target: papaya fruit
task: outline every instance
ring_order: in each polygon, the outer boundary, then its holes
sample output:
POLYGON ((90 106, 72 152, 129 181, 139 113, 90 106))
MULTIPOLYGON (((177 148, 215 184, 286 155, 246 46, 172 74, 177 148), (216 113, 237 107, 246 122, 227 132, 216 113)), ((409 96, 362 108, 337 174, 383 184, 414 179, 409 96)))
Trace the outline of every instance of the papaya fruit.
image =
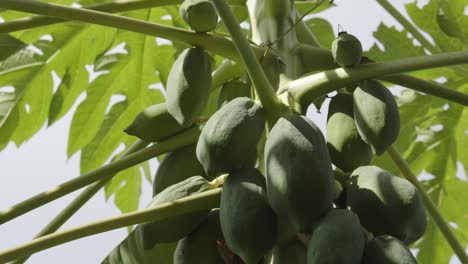
POLYGON ((361 139, 356 126, 353 113, 353 97, 351 94, 343 93, 339 93, 332 98, 329 105, 326 129, 327 139, 327 145, 330 155, 332 163, 345 172, 350 172, 360 166, 367 165, 369 164, 372 158, 372 148, 361 139))
POLYGON ((244 97, 234 99, 225 105, 211 116, 203 128, 197 144, 196 154, 198 159, 203 166, 207 175, 212 176, 235 169, 242 168, 254 168, 257 156, 256 150, 256 146, 264 129, 265 123, 265 117, 264 110, 251 99, 244 97))
POLYGON ((194 124, 196 120, 203 111, 206 105, 212 85, 211 64, 211 58, 209 54, 201 48, 193 47, 184 50, 175 61, 169 73, 167 82, 166 95, 166 100, 168 111, 182 127, 188 127, 194 124))
MULTIPOLYGON (((171 217, 160 220, 147 223, 141 224, 141 233, 140 237, 142 241, 143 248, 147 250, 152 248, 158 243, 164 243, 176 241, 186 236, 194 230, 206 217, 208 215, 210 210, 201 210, 171 217)), ((204 178, 200 176, 193 176, 185 180, 170 186, 162 191, 152 199, 148 207, 153 207, 185 197, 213 189, 213 185, 204 178)))
POLYGON ((376 80, 366 80, 360 82, 359 87, 353 92, 353 105, 354 117, 358 131, 362 139, 371 146, 375 154, 380 155, 385 152, 388 147, 395 142, 399 134, 400 126, 400 117, 397 104, 392 94, 386 87, 376 80))
MULTIPOLYGON (((172 185, 197 175, 207 178, 204 171, 203 166, 199 162, 196 156, 196 144, 193 144, 167 154, 161 162, 160 162, 153 181, 153 197, 160 193, 163 190, 172 185)), ((207 179, 211 180, 212 178, 207 179)))
POLYGON ((362 56, 362 47, 361 43, 358 38, 353 35, 349 34, 345 31, 339 33, 337 38, 332 42, 332 55, 334 59, 337 64, 343 67, 348 67, 356 65, 360 63, 362 56))
POLYGON ((191 264, 195 263, 212 264, 224 264, 222 257, 218 251, 217 246, 217 242, 224 239, 222 233, 220 221, 219 209, 213 209, 202 223, 192 232, 187 236, 181 239, 178 243, 174 253, 174 264, 191 264))
POLYGON ((307 252, 307 264, 336 264, 340 263, 353 264, 361 264, 365 245, 365 237, 358 218, 356 214, 347 210, 339 209, 334 209, 327 214, 321 221, 314 231, 308 245, 307 252))
POLYGON ((362 166, 353 171, 350 179, 347 185, 347 206, 359 216, 361 223, 367 230, 375 235, 390 235, 403 241, 404 243, 409 244, 421 238, 427 226, 427 219, 425 209, 420 196, 417 190, 410 182, 405 179, 394 176, 388 172, 376 166, 362 166))
POLYGON ((409 249, 403 242, 391 236, 386 235, 382 236, 375 237, 367 242, 364 252, 363 264, 417 264, 418 262, 409 249))
POLYGON ((179 8, 180 14, 184 21, 188 24, 190 28, 197 32, 201 33, 205 33, 213 30, 216 28, 218 21, 218 16, 216 11, 212 3, 208 0, 185 0, 179 8))
POLYGON ((160 103, 148 107, 138 114, 133 121, 124 131, 125 132, 130 135, 135 136, 142 140, 152 142, 158 142, 163 140, 180 132, 184 129, 174 118, 168 111, 165 103, 160 103))
POLYGON ((307 248, 296 238, 281 244, 275 246, 273 250, 273 260, 272 264, 306 264, 307 248))
POLYGON ((265 145, 265 155, 267 190, 269 203, 278 216, 282 221, 290 223, 294 232, 310 232, 317 221, 332 209, 332 204, 334 196, 334 177, 326 143, 323 135, 318 127, 305 116, 293 115, 279 119, 271 130, 265 145))
POLYGON ((222 85, 218 96, 217 107, 217 109, 219 109, 224 105, 230 101, 236 98, 241 97, 246 97, 250 98, 250 86, 246 83, 240 80, 232 80, 227 82, 222 85))
POLYGON ((255 168, 248 169, 239 169, 230 172, 226 181, 223 186, 223 191, 221 195, 220 218, 222 231, 227 245, 232 252, 237 255, 247 264, 258 264, 263 258, 273 247, 276 241, 277 235, 277 227, 276 216, 266 200, 266 185, 264 176, 255 168))

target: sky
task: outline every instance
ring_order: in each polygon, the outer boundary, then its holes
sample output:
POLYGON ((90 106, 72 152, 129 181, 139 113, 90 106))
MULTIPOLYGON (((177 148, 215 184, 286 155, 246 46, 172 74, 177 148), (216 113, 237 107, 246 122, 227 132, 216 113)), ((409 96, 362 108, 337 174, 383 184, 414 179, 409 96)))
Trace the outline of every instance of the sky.
MULTIPOLYGON (((12 142, 0 154, 0 176, 2 180, 0 187, 0 211, 12 205, 79 175, 79 155, 75 155, 67 161, 66 154, 68 131, 73 115, 69 114, 49 128, 45 127, 30 140, 18 148, 12 142)), ((381 22, 390 25, 395 25, 395 21, 373 0, 334 0, 339 7, 319 14, 319 17, 327 18, 336 29, 337 24, 345 25, 347 31, 358 37, 366 50, 373 44, 372 33, 381 22)), ((70 242, 35 254, 27 263, 35 264, 48 263, 66 263, 70 264, 93 263, 99 263, 127 234, 127 230, 124 228, 70 242)), ((75 192, 0 226, 0 251, 28 241, 80 193, 75 192)), ((104 200, 104 194, 101 190, 76 214, 60 229, 62 230, 105 218, 119 215, 120 213, 111 200, 107 204, 104 200)), ((140 208, 144 207, 151 198, 151 186, 145 181, 141 195, 140 208)), ((326 111, 319 115, 310 110, 308 114, 322 129, 325 125, 326 111)), ((404 12, 403 4, 413 1, 391 1, 400 11, 404 12)), ((428 1, 418 1, 418 5, 422 5, 428 1)), ((157 166, 153 166, 152 170, 153 174, 157 166)), ((396 24, 398 29, 402 28, 396 24)))

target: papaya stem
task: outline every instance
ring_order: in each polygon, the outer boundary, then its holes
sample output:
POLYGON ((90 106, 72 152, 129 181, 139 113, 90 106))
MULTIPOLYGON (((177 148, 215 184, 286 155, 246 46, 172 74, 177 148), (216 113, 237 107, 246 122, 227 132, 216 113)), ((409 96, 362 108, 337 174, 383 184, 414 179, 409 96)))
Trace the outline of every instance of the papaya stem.
POLYGON ((186 197, 154 207, 98 221, 73 228, 64 231, 51 234, 38 238, 13 248, 0 252, 0 263, 4 263, 15 259, 30 255, 37 252, 68 242, 89 236, 136 224, 163 219, 195 211, 214 208, 219 206, 221 192, 221 188, 207 191, 186 197))
POLYGON ((281 103, 276 96, 275 92, 265 74, 249 42, 244 35, 235 16, 225 0, 211 0, 217 11, 219 16, 224 23, 241 58, 252 81, 252 83, 260 101, 267 114, 270 125, 273 126, 276 121, 281 115, 281 103))
MULTIPOLYGON (((111 177, 101 180, 89 186, 68 205, 39 232, 34 238, 38 238, 52 233, 56 231, 68 220, 108 182, 112 179, 112 175, 111 177)), ((148 142, 138 140, 123 153, 117 160, 119 160, 128 155, 144 148, 150 143, 148 142)), ((25 257, 11 262, 11 264, 22 264, 27 261, 30 256, 25 257)))
POLYGON ((97 181, 111 177, 114 174, 157 156, 177 149, 195 143, 199 137, 200 131, 200 127, 193 127, 179 134, 159 143, 134 153, 103 166, 97 169, 77 177, 42 193, 38 194, 15 205, 0 213, 0 224, 5 223, 21 215, 61 197, 97 181))
POLYGON ((468 263, 468 257, 460 243, 457 239, 452 231, 449 226, 447 222, 439 211, 437 207, 431 199, 422 185, 417 179, 411 169, 409 165, 394 146, 390 146, 387 150, 387 152, 393 161, 399 169, 405 178, 413 184, 417 189, 421 195, 426 208, 428 211, 434 222, 446 239, 461 262, 465 264, 468 263))
POLYGON ((461 51, 457 52, 449 52, 432 55, 409 58, 379 63, 373 63, 363 64, 350 68, 339 68, 325 71, 307 76, 287 83, 283 88, 288 90, 290 98, 290 104, 297 112, 304 112, 306 107, 316 99, 333 91, 364 79, 378 78, 403 72, 422 70, 446 66, 468 63, 468 51, 461 51))
POLYGON ((301 43, 310 45, 321 49, 321 45, 317 38, 310 29, 297 10, 295 10, 296 20, 299 20, 296 30, 296 34, 299 42, 301 43))

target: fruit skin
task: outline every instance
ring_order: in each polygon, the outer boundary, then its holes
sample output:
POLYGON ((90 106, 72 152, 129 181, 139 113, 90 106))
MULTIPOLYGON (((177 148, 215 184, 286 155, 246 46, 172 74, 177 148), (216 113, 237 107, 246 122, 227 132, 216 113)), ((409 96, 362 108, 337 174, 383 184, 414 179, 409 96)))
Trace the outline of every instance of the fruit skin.
POLYGON ((265 178, 258 170, 254 168, 242 169, 231 171, 223 187, 223 191, 221 195, 221 204, 220 211, 221 227, 226 243, 231 251, 242 258, 246 264, 257 264, 264 255, 273 248, 276 241, 277 235, 276 231, 277 227, 276 215, 268 204, 265 196, 266 192, 265 178))
POLYGON ((211 31, 215 29, 217 25, 218 21, 218 16, 216 11, 214 7, 210 1, 206 0, 185 0, 180 7, 180 14, 184 21, 188 24, 190 28, 199 33, 203 33, 211 31))
POLYGON ((409 181, 392 175, 388 172, 376 166, 363 166, 353 171, 347 186, 347 206, 359 216, 362 226, 375 235, 391 235, 403 241, 404 243, 409 244, 421 238, 427 226, 427 219, 425 210, 420 195, 416 189, 409 181))
POLYGON ((225 264, 217 248, 217 241, 224 240, 222 233, 220 222, 219 209, 213 209, 204 221, 191 233, 178 242, 174 255, 174 264, 191 264, 195 263, 212 264, 225 264))
POLYGON ((281 244, 276 246, 273 250, 273 260, 272 264, 306 264, 307 249, 296 237, 290 241, 281 244))
POLYGON ((197 144, 196 152, 198 159, 203 166, 207 175, 211 176, 215 176, 221 173, 227 172, 233 169, 244 168, 254 168, 257 154, 256 151, 256 146, 264 129, 265 123, 265 117, 264 110, 251 99, 244 97, 240 97, 232 100, 212 115, 203 128, 197 144))
MULTIPOLYGON (((141 236, 143 248, 147 250, 153 248, 158 243, 163 243, 176 241, 184 237, 193 231, 205 218, 208 214, 210 210, 202 210, 166 218, 162 220, 141 224, 141 236)), ((153 198, 148 207, 148 208, 156 206, 182 198, 212 189, 211 185, 207 180, 200 176, 193 176, 188 179, 168 187, 153 198)))
POLYGON ((265 145, 265 156, 268 199, 271 206, 282 221, 291 223, 293 231, 300 232, 310 232, 317 221, 332 209, 332 203, 334 196, 334 178, 330 159, 324 138, 319 128, 305 116, 292 115, 284 118, 280 118, 271 130, 265 145))
POLYGON ((418 263, 416 259, 412 254, 408 247, 401 241, 391 236, 386 235, 382 236, 375 237, 367 242, 364 253, 363 264, 416 264, 418 263))
POLYGON ((353 104, 354 117, 358 131, 361 137, 366 143, 370 144, 373 150, 377 155, 381 155, 389 146, 395 142, 399 134, 400 126, 400 117, 397 104, 392 94, 386 87, 376 80, 365 80, 360 83, 358 88, 354 91, 353 96, 354 106, 353 104))
POLYGON ((348 67, 356 65, 360 63, 362 56, 362 46, 358 38, 352 35, 345 32, 340 32, 338 36, 332 43, 332 55, 335 60, 337 64, 343 67, 348 67))
POLYGON ((161 103, 150 106, 146 108, 136 116, 134 121, 123 131, 130 135, 135 136, 143 140, 151 142, 158 142, 163 140, 182 131, 184 129, 172 116, 168 111, 165 103, 161 103))
POLYGON ((353 113, 353 97, 351 94, 339 93, 331 99, 328 113, 326 130, 327 136, 327 144, 331 159, 332 162, 340 169, 345 172, 350 172, 360 166, 367 165, 369 164, 372 158, 372 148, 361 139, 356 126, 353 113))
POLYGON ((356 264, 361 264, 365 243, 365 237, 358 218, 354 213, 347 210, 339 209, 334 209, 324 217, 313 233, 308 245, 307 254, 307 264, 333 264, 337 263, 356 264))
POLYGON ((203 167, 199 162, 196 156, 196 144, 193 144, 167 154, 159 164, 158 168, 153 181, 153 197, 160 193, 161 191, 170 186, 185 180, 192 176, 199 175, 209 180, 213 179, 206 177, 203 167))
POLYGON ((182 127, 188 127, 194 124, 196 120, 203 111, 205 107, 212 86, 211 63, 211 57, 203 49, 196 47, 192 47, 184 50, 175 61, 168 76, 166 94, 166 100, 168 111, 182 127))
POLYGON ((232 80, 223 84, 220 90, 220 92, 218 96, 217 107, 219 109, 227 103, 232 100, 239 97, 246 97, 250 98, 250 86, 242 81, 238 80, 232 80))

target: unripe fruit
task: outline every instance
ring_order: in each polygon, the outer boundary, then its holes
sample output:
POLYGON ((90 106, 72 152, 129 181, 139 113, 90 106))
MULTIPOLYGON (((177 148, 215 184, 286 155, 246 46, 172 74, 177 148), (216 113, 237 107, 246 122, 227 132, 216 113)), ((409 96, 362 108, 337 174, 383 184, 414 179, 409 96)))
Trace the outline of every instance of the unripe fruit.
POLYGON ((250 98, 250 86, 244 82, 239 80, 232 80, 227 82, 222 85, 218 96, 217 108, 220 109, 221 107, 229 102, 234 99, 240 97, 246 97, 250 98))
POLYGON ((180 7, 180 14, 184 21, 188 24, 190 28, 197 32, 202 33, 208 32, 213 30, 216 28, 218 21, 218 16, 216 11, 212 3, 208 0, 185 0, 180 7))
POLYGON ((362 56, 362 46, 359 40, 354 36, 345 32, 340 32, 337 37, 332 43, 332 55, 334 59, 337 64, 343 67, 348 67, 356 65, 360 63, 362 56))
POLYGON ((416 259, 412 254, 408 247, 401 241, 391 236, 385 235, 375 237, 367 242, 364 253, 363 264, 416 264, 418 263, 416 259))

